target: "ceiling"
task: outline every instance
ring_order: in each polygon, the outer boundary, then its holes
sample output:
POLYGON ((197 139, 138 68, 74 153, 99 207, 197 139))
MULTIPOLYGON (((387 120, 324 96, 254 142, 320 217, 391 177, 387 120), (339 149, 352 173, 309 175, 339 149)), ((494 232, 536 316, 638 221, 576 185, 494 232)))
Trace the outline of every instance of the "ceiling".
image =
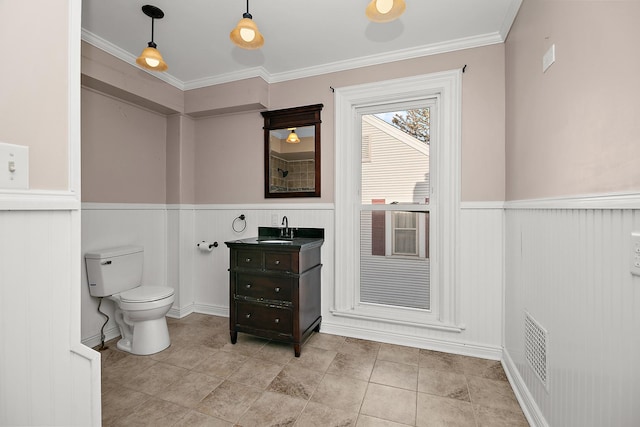
POLYGON ((250 0, 249 11, 266 41, 260 50, 243 50, 233 45, 228 36, 246 10, 246 0, 82 0, 82 39, 131 64, 151 39, 151 19, 140 10, 143 5, 152 4, 164 10, 165 18, 155 21, 154 40, 170 68, 166 73, 153 73, 163 80, 183 90, 259 76, 270 83, 467 48, 504 42, 522 0, 406 0, 406 11, 398 20, 384 24, 369 22, 364 12, 369 0, 250 0))

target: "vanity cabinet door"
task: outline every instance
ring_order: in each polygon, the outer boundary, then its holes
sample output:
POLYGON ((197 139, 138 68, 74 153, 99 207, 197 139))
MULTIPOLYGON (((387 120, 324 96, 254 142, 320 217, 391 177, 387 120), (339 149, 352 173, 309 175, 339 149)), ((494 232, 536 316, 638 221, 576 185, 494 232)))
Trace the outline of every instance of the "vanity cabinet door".
POLYGON ((291 310, 280 306, 258 304, 236 301, 236 321, 238 325, 261 330, 270 331, 290 336, 293 336, 292 314, 291 310))
POLYGON ((257 300, 266 300, 279 301, 290 304, 292 300, 292 279, 255 274, 237 273, 235 294, 239 296, 257 300))

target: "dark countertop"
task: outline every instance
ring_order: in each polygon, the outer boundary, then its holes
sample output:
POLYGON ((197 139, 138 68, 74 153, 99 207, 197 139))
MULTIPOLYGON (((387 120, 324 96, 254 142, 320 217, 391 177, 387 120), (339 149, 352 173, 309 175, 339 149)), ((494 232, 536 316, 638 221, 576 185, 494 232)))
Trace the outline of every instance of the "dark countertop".
POLYGON ((259 227, 259 236, 224 242, 228 247, 255 246, 263 246, 271 248, 277 248, 279 247, 283 249, 294 248, 302 250, 311 248, 322 244, 324 240, 324 229, 310 228, 292 228, 294 237, 292 238, 284 238, 280 237, 281 228, 277 227, 259 227))

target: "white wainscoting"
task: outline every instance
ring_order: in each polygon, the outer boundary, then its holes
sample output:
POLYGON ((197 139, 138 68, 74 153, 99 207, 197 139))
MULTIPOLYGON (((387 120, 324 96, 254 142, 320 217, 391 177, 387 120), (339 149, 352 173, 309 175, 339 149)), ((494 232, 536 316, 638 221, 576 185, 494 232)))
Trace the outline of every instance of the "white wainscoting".
MULTIPOLYGON (((228 316, 229 307, 228 292, 229 253, 223 242, 240 238, 255 236, 259 226, 270 226, 274 215, 279 226, 283 216, 287 216, 291 227, 299 226, 325 228, 326 237, 322 255, 323 263, 323 287, 330 287, 333 269, 333 206, 328 204, 292 204, 218 205, 187 205, 82 203, 82 253, 102 248, 130 244, 143 245, 145 249, 143 280, 146 285, 165 285, 174 287, 176 291, 176 300, 168 315, 175 317, 183 317, 193 312, 224 316, 228 316), (233 220, 242 214, 246 215, 246 228, 241 232, 234 232, 232 228, 233 220), (201 252, 195 245, 202 240, 217 242, 218 246, 210 252, 201 252)), ((98 300, 89 295, 86 274, 86 267, 82 261, 82 339, 85 344, 92 347, 100 343, 101 328, 106 318, 97 312, 98 300)), ((106 340, 117 337, 119 332, 113 320, 111 302, 105 300, 102 308, 111 318, 105 327, 106 340)), ((237 220, 236 229, 244 224, 237 220)))
POLYGON ((197 255, 195 234, 195 209, 193 205, 169 205, 167 212, 167 249, 166 253, 167 283, 176 290, 173 308, 169 312, 170 316, 179 318, 183 317, 193 311, 193 304, 195 300, 193 274, 194 262, 197 255))
MULTIPOLYGON (((316 227, 325 229, 325 242, 322 248, 322 330, 326 332, 495 359, 501 359, 502 350, 503 222, 503 204, 485 203, 464 204, 461 213, 461 238, 459 279, 461 286, 460 305, 464 331, 455 333, 402 325, 333 316, 330 311, 334 300, 334 247, 339 236, 334 236, 334 210, 332 204, 181 205, 92 204, 83 204, 83 251, 119 244, 137 243, 145 245, 145 278, 154 277, 153 283, 161 284, 165 280, 168 285, 175 287, 177 298, 169 315, 182 318, 192 312, 228 316, 229 304, 228 282, 229 252, 223 242, 257 235, 258 226, 272 226, 274 217, 278 226, 286 214, 291 227, 316 227), (200 252, 195 245, 202 240, 219 243, 211 252, 200 252), (236 232, 231 225, 241 214, 246 216, 246 229, 236 232)), ((89 346, 100 343, 100 328, 105 319, 97 313, 97 301, 89 297, 85 277, 83 284, 83 339, 89 346)), ((107 340, 119 334, 111 321, 106 328, 107 340)), ((244 225, 238 220, 236 230, 244 225)))
POLYGON ((630 275, 631 253, 630 234, 640 230, 640 198, 625 195, 621 198, 603 197, 516 202, 506 203, 505 300, 505 348, 504 365, 531 424, 537 426, 587 427, 640 425, 640 296, 640 277, 630 275), (525 310, 548 332, 547 355, 547 389, 543 385, 525 359, 524 324, 525 310))
MULTIPOLYGON (((139 204, 82 203, 82 238, 81 247, 82 257, 81 264, 82 272, 81 276, 82 342, 91 347, 100 343, 100 330, 105 320, 98 312, 98 299, 90 296, 88 287, 84 257, 85 253, 105 248, 127 245, 140 245, 144 247, 143 284, 151 286, 177 286, 178 283, 167 283, 167 205, 139 204)), ((119 336, 119 331, 113 319, 113 307, 111 301, 104 299, 101 309, 111 318, 105 327, 106 340, 119 336)))
POLYGON ((38 210, 22 210, 0 211, 0 315, 0 334, 2 341, 0 348, 0 425, 99 425, 101 416, 100 399, 100 354, 80 344, 79 270, 80 264, 78 257, 80 250, 78 201, 74 209, 68 210, 69 201, 65 199, 58 204, 54 201, 42 202, 38 210), (43 208, 48 202, 49 210, 43 208))
MULTIPOLYGON (((503 252, 503 204, 490 202, 486 203, 461 204, 460 229, 461 243, 459 261, 456 271, 460 285, 460 318, 464 328, 461 332, 442 330, 421 326, 329 315, 324 317, 322 330, 326 332, 405 345, 499 360, 502 354, 501 324, 502 320, 503 252)), ((326 298, 333 289, 325 287, 323 291, 326 298)))
MULTIPOLYGON (((224 316, 228 316, 229 304, 229 251, 223 242, 256 236, 259 226, 272 226, 272 218, 276 218, 276 226, 280 226, 283 216, 287 216, 290 227, 309 227, 325 229, 325 241, 322 248, 322 269, 323 311, 329 306, 330 298, 324 290, 332 287, 333 281, 334 214, 332 205, 324 204, 271 204, 266 205, 199 205, 196 211, 195 232, 196 241, 217 241, 219 246, 211 252, 200 252, 195 255, 194 270, 195 295, 194 311, 224 316), (234 231, 232 227, 234 220, 244 213, 246 220, 246 228, 240 232, 234 231)), ((236 229, 242 228, 242 221, 236 220, 236 229)))

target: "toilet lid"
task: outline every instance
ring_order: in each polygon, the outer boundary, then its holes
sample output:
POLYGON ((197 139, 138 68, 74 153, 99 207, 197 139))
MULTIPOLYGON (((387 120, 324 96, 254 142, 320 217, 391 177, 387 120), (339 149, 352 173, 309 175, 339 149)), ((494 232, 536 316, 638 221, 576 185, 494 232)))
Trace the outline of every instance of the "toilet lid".
POLYGON ((174 294, 174 289, 170 287, 160 286, 141 286, 121 293, 120 294, 121 301, 126 302, 149 302, 159 300, 170 296, 174 294))

